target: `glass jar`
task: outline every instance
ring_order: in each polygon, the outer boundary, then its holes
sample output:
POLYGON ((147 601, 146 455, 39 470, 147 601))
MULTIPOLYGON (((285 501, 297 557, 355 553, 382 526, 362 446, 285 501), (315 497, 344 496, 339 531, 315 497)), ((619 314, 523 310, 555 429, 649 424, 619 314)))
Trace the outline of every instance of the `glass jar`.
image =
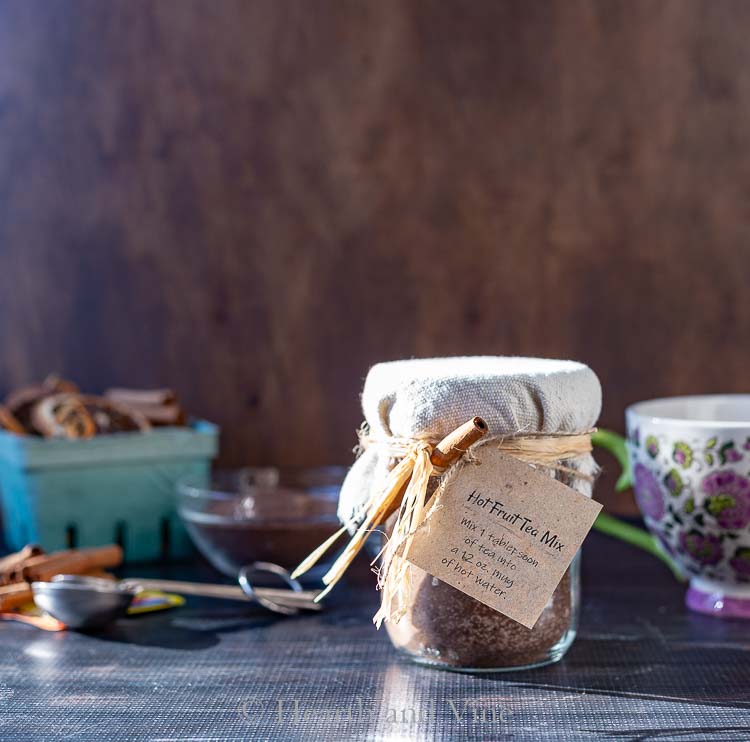
MULTIPOLYGON (((481 463, 483 447, 518 438, 584 436, 595 426, 601 407, 601 388, 595 373, 581 363, 547 359, 492 357, 421 359, 378 364, 370 370, 361 399, 368 430, 361 453, 345 480, 339 503, 339 518, 344 522, 355 520, 363 505, 377 495, 399 458, 394 441, 402 445, 417 440, 439 441, 476 415, 486 423, 489 434, 470 450, 475 463, 481 463)), ((420 663, 454 670, 482 672, 516 670, 549 664, 562 658, 576 636, 580 597, 579 556, 575 557, 532 630, 410 563, 410 583, 405 615, 384 621, 390 640, 401 653, 420 663)), ((560 448, 571 455, 538 463, 533 457, 525 460, 580 493, 590 498, 596 465, 587 447, 577 450, 560 448)), ((444 474, 438 474, 428 489, 427 496, 444 474)), ((386 522, 382 527, 387 535, 394 523, 386 522)))
POLYGON ((398 622, 389 621, 385 625, 392 643, 400 652, 419 663, 453 670, 491 672, 525 669, 550 664, 561 659, 576 637, 580 599, 580 552, 574 559, 533 629, 529 629, 415 566, 410 564, 412 583, 411 602, 406 615, 398 622))

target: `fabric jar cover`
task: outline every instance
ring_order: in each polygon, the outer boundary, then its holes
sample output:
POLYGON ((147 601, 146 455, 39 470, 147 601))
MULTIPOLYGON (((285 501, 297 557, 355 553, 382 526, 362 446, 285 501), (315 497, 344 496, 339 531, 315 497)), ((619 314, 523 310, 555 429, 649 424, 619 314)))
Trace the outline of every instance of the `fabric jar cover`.
MULTIPOLYGON (((559 434, 588 432, 595 425, 601 409, 601 386, 595 373, 587 366, 577 362, 535 358, 486 356, 407 360, 376 364, 369 371, 362 396, 362 408, 373 440, 385 440, 391 437, 440 439, 474 416, 481 416, 489 426, 489 446, 493 438, 532 434, 559 434)), ((342 522, 350 522, 373 490, 382 488, 393 461, 385 446, 369 445, 350 469, 341 490, 338 513, 342 522)), ((567 463, 571 467, 589 476, 597 469, 593 458, 587 454, 567 463)), ((576 479, 572 486, 584 494, 591 496, 591 477, 576 479)))

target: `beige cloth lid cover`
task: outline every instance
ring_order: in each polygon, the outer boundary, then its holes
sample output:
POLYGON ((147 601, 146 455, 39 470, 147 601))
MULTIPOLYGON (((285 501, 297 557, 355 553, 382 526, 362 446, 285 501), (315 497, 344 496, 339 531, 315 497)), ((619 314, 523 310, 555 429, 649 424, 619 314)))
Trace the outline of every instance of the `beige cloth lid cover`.
MULTIPOLYGON (((409 360, 381 363, 372 367, 367 376, 362 397, 362 407, 372 438, 381 439, 393 436, 407 438, 420 437, 441 438, 477 414, 488 423, 490 437, 520 435, 534 433, 571 433, 588 431, 595 425, 601 410, 601 386, 595 373, 586 365, 571 361, 516 357, 480 356, 409 360)), ((358 510, 373 488, 382 488, 389 468, 389 457, 382 447, 371 445, 353 464, 342 487, 339 503, 339 517, 344 521, 349 520, 358 510)))

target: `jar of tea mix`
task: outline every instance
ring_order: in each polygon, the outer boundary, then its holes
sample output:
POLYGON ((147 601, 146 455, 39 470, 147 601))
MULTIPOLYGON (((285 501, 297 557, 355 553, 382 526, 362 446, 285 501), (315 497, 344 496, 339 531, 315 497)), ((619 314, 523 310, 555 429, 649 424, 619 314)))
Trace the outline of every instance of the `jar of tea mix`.
MULTIPOLYGON (((552 444, 568 435, 586 441, 597 420, 601 405, 601 388, 595 373, 584 364, 568 361, 511 357, 465 357, 399 361, 375 365, 367 375, 362 400, 367 429, 362 441, 362 451, 346 478, 340 497, 339 516, 344 524, 361 523, 362 507, 376 498, 399 462, 399 452, 412 441, 439 441, 475 415, 485 421, 490 434, 470 448, 471 459, 480 465, 485 447, 505 444, 514 456, 513 440, 537 440, 552 444)), ((580 600, 578 555, 572 561, 538 619, 530 629, 413 564, 404 564, 409 587, 404 608, 394 620, 385 620, 385 627, 394 646, 416 662, 460 670, 498 671, 526 668, 555 662, 562 657, 575 638, 580 600)), ((596 467, 588 445, 567 458, 535 460, 534 455, 516 454, 527 464, 590 498, 596 467)), ((386 534, 393 528, 395 513, 392 508, 380 526, 386 534)), ((442 472, 432 472, 426 496, 439 486, 442 472)))

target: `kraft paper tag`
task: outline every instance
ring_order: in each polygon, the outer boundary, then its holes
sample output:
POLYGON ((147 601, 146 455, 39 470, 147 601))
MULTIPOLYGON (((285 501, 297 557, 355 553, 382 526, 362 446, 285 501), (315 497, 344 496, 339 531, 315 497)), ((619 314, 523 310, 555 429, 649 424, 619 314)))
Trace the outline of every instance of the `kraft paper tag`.
POLYGON ((436 508, 413 538, 407 559, 418 567, 529 628, 533 628, 598 515, 601 505, 552 478, 542 470, 538 470, 495 449, 481 451, 481 465, 465 464, 428 503, 427 510, 436 504, 436 508))

